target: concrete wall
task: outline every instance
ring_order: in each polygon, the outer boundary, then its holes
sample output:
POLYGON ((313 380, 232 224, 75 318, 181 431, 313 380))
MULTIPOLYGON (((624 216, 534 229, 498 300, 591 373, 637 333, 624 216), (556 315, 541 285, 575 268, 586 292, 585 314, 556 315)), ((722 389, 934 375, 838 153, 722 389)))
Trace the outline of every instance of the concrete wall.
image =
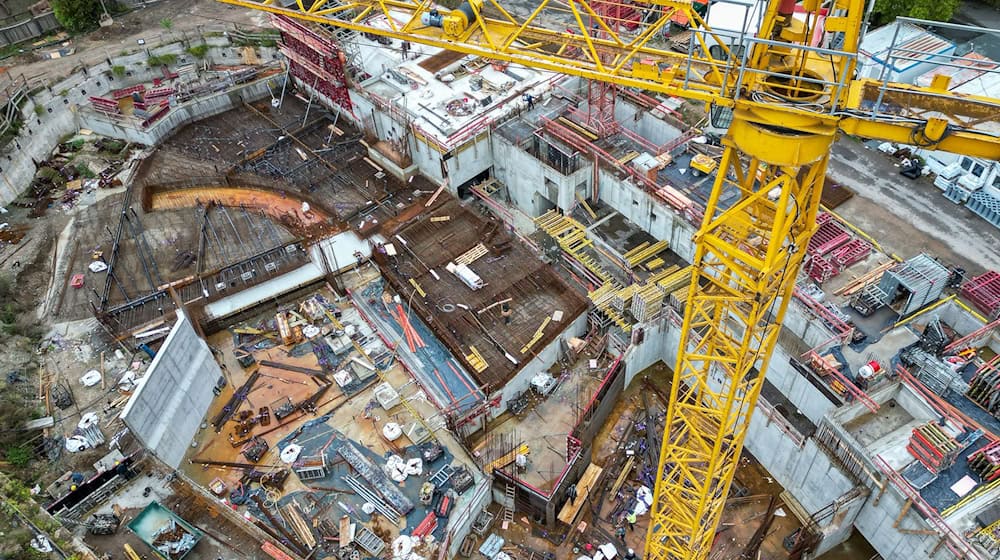
POLYGON ((121 418, 145 448, 165 463, 175 469, 180 465, 214 397, 211 389, 222 374, 207 344, 196 333, 188 318, 179 310, 177 321, 121 414, 121 418))
POLYGON ((941 539, 936 535, 923 535, 903 533, 899 530, 927 530, 931 527, 924 521, 915 508, 909 510, 900 522, 898 527, 893 527, 905 504, 905 499, 891 486, 879 500, 877 506, 871 498, 861 510, 854 525, 883 558, 890 559, 919 560, 951 560, 956 557, 944 546, 932 554, 941 539))
POLYGON ((631 222, 644 230, 656 239, 669 241, 671 249, 687 262, 693 262, 695 248, 692 239, 696 228, 689 224, 663 202, 649 194, 629 181, 624 181, 602 168, 599 174, 600 200, 615 209, 631 222))
POLYGON ((635 376, 660 360, 672 369, 676 366, 676 349, 679 345, 680 330, 664 316, 655 321, 643 323, 633 327, 633 332, 640 328, 644 330, 643 342, 639 344, 631 344, 626 352, 624 359, 625 367, 625 386, 631 384, 635 376))
POLYGON ((279 75, 266 78, 230 89, 207 97, 203 97, 172 108, 167 116, 159 120, 148 128, 137 128, 131 124, 126 125, 119 121, 97 112, 87 111, 81 112, 78 120, 81 128, 87 128, 102 135, 147 145, 156 145, 168 137, 181 126, 234 109, 246 102, 252 102, 268 96, 275 87, 280 88, 283 77, 279 75))
POLYGON ((310 260, 326 273, 336 273, 355 266, 357 262, 354 253, 359 250, 366 258, 371 257, 371 248, 368 242, 352 231, 346 231, 321 240, 308 248, 310 260))
MULTIPOLYGON (((51 84, 38 86, 21 110, 23 125, 18 136, 0 151, 0 205, 5 205, 16 199, 30 184, 35 174, 34 162, 48 159, 52 149, 64 136, 90 126, 109 132, 116 132, 106 123, 102 124, 91 118, 83 122, 81 116, 81 108, 90 96, 102 96, 113 90, 153 79, 161 75, 158 68, 150 68, 147 61, 150 55, 178 54, 178 64, 192 63, 196 60, 184 52, 188 46, 205 43, 211 46, 203 61, 224 64, 237 64, 242 61, 239 49, 229 47, 229 39, 225 37, 208 37, 204 39, 173 43, 152 49, 114 57, 91 67, 81 67, 62 80, 51 84), (126 75, 118 78, 111 69, 117 66, 124 67, 126 75), (41 114, 36 114, 36 107, 40 107, 41 114)), ((217 99, 206 103, 198 103, 160 121, 154 127, 158 131, 156 137, 162 139, 176 126, 214 113, 203 114, 198 111, 224 110, 219 104, 230 100, 217 99)), ((258 98, 266 93, 264 86, 257 83, 243 87, 252 87, 244 93, 248 100, 252 93, 258 98)), ((276 50, 268 48, 258 48, 262 60, 269 60, 276 50)), ((137 141, 155 140, 153 136, 138 134, 137 141)), ((121 132, 111 136, 122 137, 121 132)))
POLYGON ((495 162, 493 173, 497 180, 507 186, 512 202, 532 217, 536 217, 549 209, 549 203, 553 203, 564 212, 569 210, 576 204, 575 193, 587 196, 591 193, 592 167, 588 164, 566 176, 500 135, 493 135, 493 151, 495 162))
POLYGON ((471 527, 480 513, 491 503, 490 480, 477 474, 473 474, 477 479, 473 491, 460 497, 455 510, 449 518, 447 529, 450 540, 447 558, 457 558, 463 540, 471 531, 471 527), (471 495, 467 502, 463 504, 467 497, 471 495))
POLYGON ((812 383, 790 364, 789 360, 792 356, 779 344, 775 349, 769 364, 766 374, 768 381, 783 393, 786 398, 804 415, 811 421, 816 424, 829 412, 837 406, 821 393, 812 383))

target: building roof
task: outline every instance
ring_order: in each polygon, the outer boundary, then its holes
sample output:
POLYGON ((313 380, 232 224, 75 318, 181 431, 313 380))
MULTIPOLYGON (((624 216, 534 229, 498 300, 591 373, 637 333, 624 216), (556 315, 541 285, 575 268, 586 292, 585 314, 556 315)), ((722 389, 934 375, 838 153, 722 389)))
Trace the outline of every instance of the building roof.
MULTIPOLYGON (((404 54, 401 42, 394 40, 390 46, 362 36, 357 38, 361 66, 373 77, 362 84, 363 91, 381 97, 383 101, 408 114, 421 132, 448 147, 454 136, 461 135, 477 125, 508 114, 517 108, 525 92, 536 95, 549 88, 558 74, 514 65, 507 67, 494 66, 479 57, 462 55, 434 47, 409 43, 404 54)), ((388 19, 380 13, 364 22, 374 28, 388 28, 388 19)), ((396 23, 401 27, 404 23, 401 17, 396 23)))
POLYGON ((914 81, 915 85, 929 87, 936 75, 946 75, 952 77, 948 89, 954 89, 990 71, 996 71, 1000 68, 999 64, 985 56, 974 52, 970 52, 952 61, 956 66, 940 66, 917 77, 914 81))
POLYGON ((939 54, 954 50, 954 44, 913 24, 894 22, 870 32, 863 37, 859 52, 881 65, 890 65, 893 72, 902 72, 910 69, 921 63, 934 62, 939 54))

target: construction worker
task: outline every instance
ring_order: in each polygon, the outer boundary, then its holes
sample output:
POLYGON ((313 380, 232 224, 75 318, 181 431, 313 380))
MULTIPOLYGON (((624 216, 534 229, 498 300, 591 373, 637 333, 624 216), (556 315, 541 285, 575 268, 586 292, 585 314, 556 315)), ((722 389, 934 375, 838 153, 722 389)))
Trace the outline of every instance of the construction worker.
POLYGON ((623 544, 627 541, 625 539, 626 535, 626 531, 624 525, 620 524, 616 526, 616 536, 623 544))
POLYGON ((566 494, 570 504, 573 504, 578 495, 576 485, 570 485, 568 489, 566 494))
POLYGON ((626 519, 630 531, 634 531, 634 525, 637 519, 636 515, 633 511, 627 514, 626 519))
POLYGON ((627 553, 623 558, 623 560, 638 560, 636 555, 633 549, 629 548, 627 551, 627 553))

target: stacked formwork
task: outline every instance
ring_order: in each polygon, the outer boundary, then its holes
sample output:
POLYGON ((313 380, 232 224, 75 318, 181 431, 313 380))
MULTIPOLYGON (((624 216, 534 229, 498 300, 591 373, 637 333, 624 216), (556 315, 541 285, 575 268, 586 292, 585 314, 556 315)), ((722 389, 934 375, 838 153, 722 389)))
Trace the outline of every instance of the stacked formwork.
POLYGON ((987 315, 991 319, 1000 318, 1000 274, 996 271, 989 271, 979 276, 974 277, 962 285, 960 292, 961 296, 987 315))
POLYGON ((345 56, 338 45, 331 38, 322 36, 311 28, 288 17, 273 15, 272 21, 281 34, 279 48, 289 61, 289 73, 304 85, 313 88, 317 93, 327 97, 335 104, 350 112, 352 108, 347 85, 347 77, 344 66, 345 56))
POLYGON ((846 227, 828 213, 821 213, 816 217, 819 227, 808 244, 806 268, 809 275, 814 281, 821 284, 825 281, 835 276, 848 267, 867 258, 872 249, 871 245, 865 240, 853 237, 846 227))
POLYGON ((996 227, 1000 228, 1000 198, 990 192, 989 189, 983 189, 971 194, 968 198, 966 205, 970 210, 984 219, 996 227))

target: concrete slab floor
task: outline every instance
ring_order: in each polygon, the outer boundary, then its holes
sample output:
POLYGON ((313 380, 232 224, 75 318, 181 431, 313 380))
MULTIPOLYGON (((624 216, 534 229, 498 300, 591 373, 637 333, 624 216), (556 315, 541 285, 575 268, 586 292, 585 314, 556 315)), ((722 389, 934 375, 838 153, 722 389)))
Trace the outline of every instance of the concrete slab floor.
MULTIPOLYGON (((596 357, 599 367, 591 369, 588 362, 594 356, 584 356, 567 371, 562 372, 558 364, 548 372, 559 380, 559 386, 545 398, 531 392, 531 405, 519 416, 509 415, 507 421, 490 427, 489 437, 497 437, 509 434, 530 448, 528 467, 517 473, 519 479, 545 492, 550 492, 566 466, 566 438, 578 423, 580 413, 588 403, 599 386, 612 360, 610 356, 596 357)), ((488 438, 473 447, 474 452, 486 451, 491 445, 488 438)))
POLYGON ((859 351, 857 351, 846 345, 842 347, 842 352, 847 360, 852 372, 856 373, 860 367, 869 361, 869 356, 873 356, 887 367, 891 359, 898 354, 901 349, 916 342, 920 338, 913 331, 904 326, 892 330, 886 333, 876 342, 865 347, 859 351))
MULTIPOLYGON (((596 545, 606 541, 593 537, 601 533, 607 534, 622 554, 628 548, 632 548, 642 558, 648 526, 648 515, 639 516, 634 530, 627 530, 624 544, 614 538, 615 524, 607 519, 616 503, 613 495, 601 507, 602 517, 595 520, 589 507, 583 508, 573 528, 562 525, 550 534, 539 525, 532 523, 524 513, 515 512, 515 521, 505 531, 497 522, 493 528, 494 532, 504 537, 508 543, 518 543, 538 551, 551 552, 558 558, 577 558, 586 541, 596 545), (583 534, 578 530, 581 521, 587 522, 583 534), (555 544, 562 535, 567 535, 561 544, 555 544)), ((750 454, 744 451, 737 468, 736 483, 747 490, 748 495, 757 497, 742 504, 736 502, 724 512, 723 523, 727 530, 723 532, 713 553, 720 552, 720 558, 736 557, 726 551, 740 551, 756 529, 767 504, 766 496, 779 496, 783 489, 750 454)), ((622 394, 604 427, 595 437, 593 443, 593 463, 600 465, 607 465, 627 425, 637 416, 640 393, 647 390, 641 381, 645 377, 665 393, 668 389, 671 369, 659 362, 638 375, 622 394)), ((800 524, 786 507, 782 512, 786 516, 777 516, 761 548, 760 558, 776 560, 788 557, 782 546, 782 539, 795 530, 800 524)), ((510 551, 517 552, 517 545, 510 545, 510 551)), ((498 506, 494 504, 493 509, 499 518, 498 506)), ((630 477, 628 484, 634 484, 630 477)))
POLYGON ((877 412, 862 415, 845 424, 844 428, 863 445, 868 445, 899 428, 913 421, 914 417, 906 408, 897 404, 894 400, 890 400, 879 408, 877 412))

